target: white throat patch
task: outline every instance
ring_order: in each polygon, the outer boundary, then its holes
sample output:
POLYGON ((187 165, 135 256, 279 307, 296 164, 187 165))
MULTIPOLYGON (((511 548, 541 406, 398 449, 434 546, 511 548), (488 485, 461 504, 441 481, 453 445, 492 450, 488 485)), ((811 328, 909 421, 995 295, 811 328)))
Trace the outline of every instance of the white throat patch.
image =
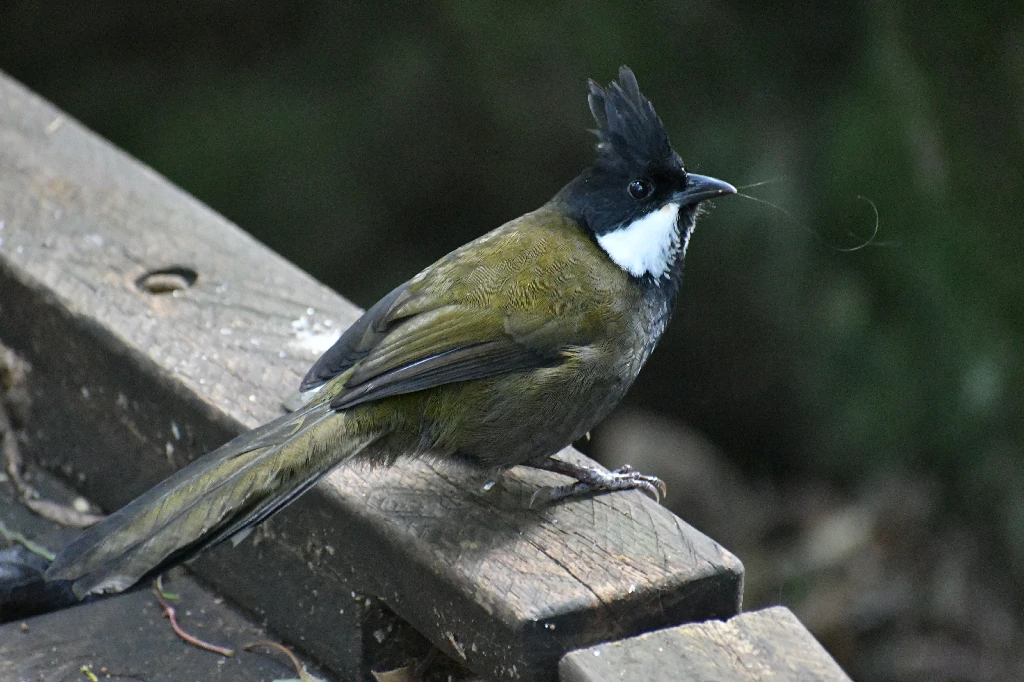
POLYGON ((640 277, 648 273, 656 279, 661 277, 669 268, 674 259, 680 255, 681 242, 677 221, 679 210, 679 204, 671 203, 609 233, 597 236, 598 243, 615 263, 633 276, 640 277))

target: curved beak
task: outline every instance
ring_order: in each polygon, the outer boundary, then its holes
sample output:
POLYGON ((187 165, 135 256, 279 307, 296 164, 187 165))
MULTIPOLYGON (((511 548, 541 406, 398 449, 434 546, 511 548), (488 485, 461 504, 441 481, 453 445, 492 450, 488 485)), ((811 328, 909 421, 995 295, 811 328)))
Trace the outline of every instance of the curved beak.
POLYGON ((687 186, 676 193, 674 198, 682 205, 694 205, 702 201, 736 193, 737 189, 729 183, 710 177, 691 173, 687 173, 687 186))

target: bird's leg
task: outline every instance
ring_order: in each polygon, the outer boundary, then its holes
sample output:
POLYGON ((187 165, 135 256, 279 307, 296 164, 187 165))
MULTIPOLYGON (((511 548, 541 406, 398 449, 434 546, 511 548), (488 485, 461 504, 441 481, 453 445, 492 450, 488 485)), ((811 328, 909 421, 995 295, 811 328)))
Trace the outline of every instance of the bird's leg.
POLYGON ((547 486, 538 489, 531 498, 531 508, 539 503, 547 503, 579 495, 591 495, 614 491, 638 489, 648 493, 658 502, 667 492, 665 483, 657 477, 641 474, 629 465, 625 465, 613 471, 607 471, 601 468, 584 466, 547 456, 523 463, 523 465, 564 475, 576 479, 575 483, 563 486, 547 486))

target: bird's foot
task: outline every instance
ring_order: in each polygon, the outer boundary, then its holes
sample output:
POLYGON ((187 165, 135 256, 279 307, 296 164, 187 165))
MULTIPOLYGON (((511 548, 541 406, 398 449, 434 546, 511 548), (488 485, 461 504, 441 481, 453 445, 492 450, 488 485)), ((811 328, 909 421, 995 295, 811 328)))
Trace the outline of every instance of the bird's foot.
POLYGON ((531 467, 556 472, 576 479, 575 483, 563 486, 550 486, 539 488, 531 498, 530 507, 580 495, 591 495, 624 490, 640 490, 649 494, 658 502, 668 493, 665 483, 657 477, 641 474, 629 465, 625 465, 613 471, 606 471, 602 469, 574 464, 548 457, 544 460, 527 463, 531 467))

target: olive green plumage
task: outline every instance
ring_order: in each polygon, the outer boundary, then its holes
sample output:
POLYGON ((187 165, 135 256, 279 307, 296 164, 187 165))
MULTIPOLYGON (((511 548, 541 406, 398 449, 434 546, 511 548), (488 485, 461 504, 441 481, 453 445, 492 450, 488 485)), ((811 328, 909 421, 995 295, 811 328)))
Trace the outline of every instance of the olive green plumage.
POLYGON ((298 495, 338 463, 358 454, 384 464, 403 454, 428 454, 440 458, 462 452, 487 466, 506 467, 552 453, 583 435, 617 402, 634 377, 643 359, 626 352, 643 339, 647 328, 636 314, 640 301, 626 274, 609 262, 573 222, 549 206, 503 226, 443 258, 402 287, 401 295, 375 321, 387 331, 365 334, 361 341, 371 352, 328 383, 309 406, 236 439, 185 468, 80 537, 56 558, 47 577, 75 580, 75 593, 125 589, 161 565, 249 528, 298 495), (491 374, 471 381, 447 381, 460 368, 449 363, 436 373, 434 389, 379 397, 336 411, 329 403, 408 365, 455 350, 487 346, 473 361, 491 374))
POLYGON ((467 460, 495 470, 522 464, 555 469, 578 480, 547 499, 578 493, 640 488, 657 493, 661 481, 629 471, 603 472, 551 462, 550 456, 586 433, 612 409, 633 382, 667 324, 681 277, 682 259, 700 201, 736 191, 724 182, 686 173, 650 103, 640 94, 632 73, 625 68, 607 91, 591 83, 590 103, 599 127, 599 159, 543 207, 508 223, 449 254, 395 290, 367 311, 311 369, 301 387, 319 390, 307 406, 237 438, 185 468, 83 534, 56 557, 46 578, 71 581, 76 595, 125 589, 143 577, 226 539, 237 538, 300 495, 337 464, 356 457, 386 465, 403 455, 467 460))
POLYGON ((450 254, 404 285, 390 307, 376 314, 378 333, 367 336, 372 350, 339 380, 345 382, 333 403, 344 408, 361 433, 378 428, 385 435, 372 451, 385 459, 403 452, 464 453, 489 466, 509 466, 552 453, 586 433, 617 402, 632 381, 644 358, 633 352, 645 342, 650 315, 644 315, 640 291, 565 214, 551 205, 511 222, 450 254), (375 397, 388 391, 382 378, 404 367, 413 367, 413 377, 402 377, 396 390, 420 389, 397 401, 375 397), (351 405, 368 385, 374 402, 351 405), (425 358, 438 358, 435 366, 426 371, 420 364, 425 358))

